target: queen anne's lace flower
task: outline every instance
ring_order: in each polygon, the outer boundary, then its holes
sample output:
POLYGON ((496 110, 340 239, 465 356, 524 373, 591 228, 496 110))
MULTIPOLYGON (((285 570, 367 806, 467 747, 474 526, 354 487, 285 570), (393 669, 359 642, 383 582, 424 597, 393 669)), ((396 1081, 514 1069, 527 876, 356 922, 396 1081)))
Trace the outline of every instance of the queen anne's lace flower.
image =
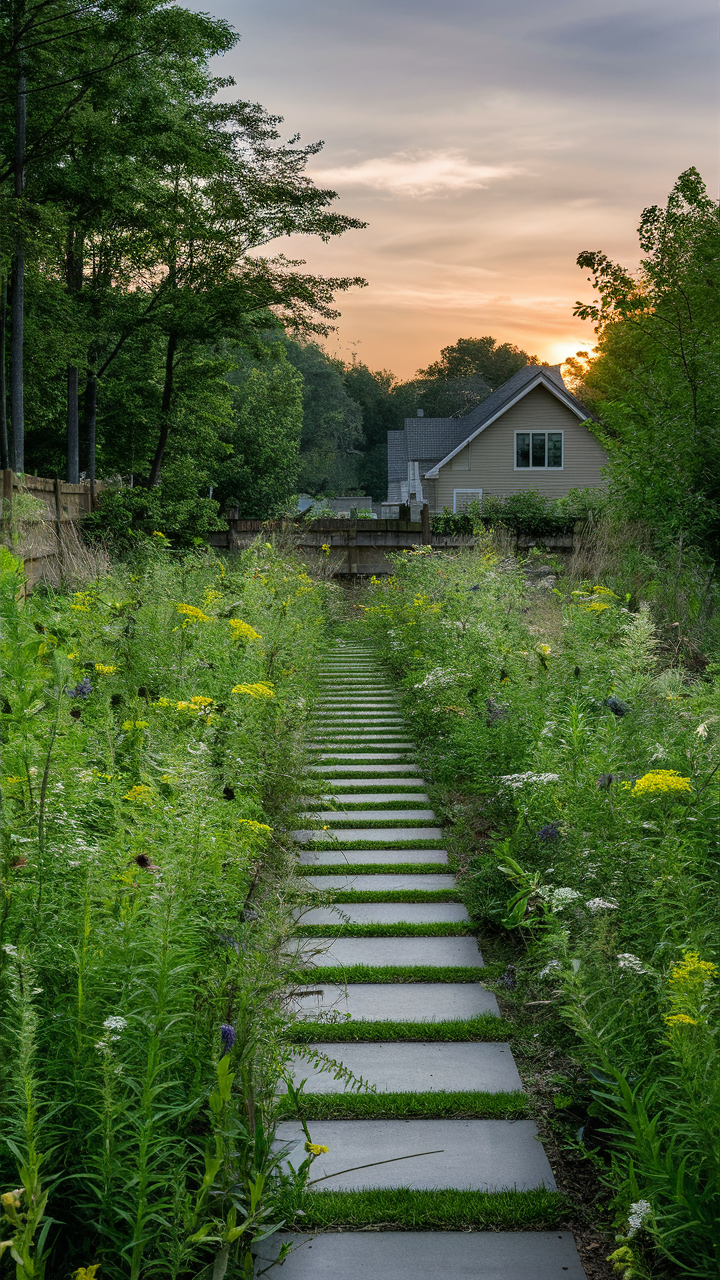
POLYGON ((647 973, 647 969, 643 965, 641 959, 631 953, 619 953, 617 957, 618 961, 618 965, 621 970, 643 974, 647 973))
POLYGON ((613 900, 605 900, 599 897, 587 901, 586 905, 593 913, 601 910, 615 910, 619 908, 619 904, 613 900))
POLYGON ((558 782, 560 780, 559 775, 552 773, 539 773, 527 772, 525 773, 501 776, 498 781, 503 785, 509 787, 514 790, 520 788, 526 784, 558 782))
POLYGON ((465 673, 449 668, 436 667, 419 683, 414 685, 414 689, 433 689, 447 687, 454 684, 463 679, 467 678, 465 673))
POLYGON ((650 1202, 645 1200, 641 1200, 630 1205, 629 1220, 629 1225, 627 1234, 629 1238, 635 1235, 642 1227, 646 1218, 652 1211, 650 1202))

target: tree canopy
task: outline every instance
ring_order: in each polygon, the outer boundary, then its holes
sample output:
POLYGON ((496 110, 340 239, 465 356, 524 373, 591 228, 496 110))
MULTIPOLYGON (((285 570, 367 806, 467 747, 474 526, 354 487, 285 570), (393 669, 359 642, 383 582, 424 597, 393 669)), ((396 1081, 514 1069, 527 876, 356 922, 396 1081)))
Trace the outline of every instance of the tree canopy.
POLYGON ((681 173, 664 207, 652 206, 643 211, 638 231, 643 258, 634 274, 599 251, 583 251, 577 265, 587 269, 598 296, 593 303, 576 303, 575 315, 595 321, 598 344, 592 359, 580 354, 573 367, 584 397, 600 419, 596 431, 611 458, 611 487, 625 514, 647 522, 672 539, 681 537, 717 555, 720 482, 717 382, 720 329, 718 317, 718 206, 709 196, 696 168, 681 173))

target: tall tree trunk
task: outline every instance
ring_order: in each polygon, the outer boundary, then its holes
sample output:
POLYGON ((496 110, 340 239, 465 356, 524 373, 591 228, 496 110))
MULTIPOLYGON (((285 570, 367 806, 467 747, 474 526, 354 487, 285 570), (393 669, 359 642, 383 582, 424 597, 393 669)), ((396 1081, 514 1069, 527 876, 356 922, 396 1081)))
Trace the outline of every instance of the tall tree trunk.
POLYGON ((75 484, 79 483, 79 430, 78 407, 78 366, 68 366, 67 371, 67 482, 75 484))
POLYGON ((10 458, 8 436, 7 403, 6 372, 6 332, 7 310, 7 280, 3 276, 0 288, 0 438, 1 464, 3 470, 10 468, 10 458))
POLYGON ((96 429, 98 385, 95 367, 92 366, 88 369, 84 397, 84 434, 87 453, 87 473, 92 489, 96 479, 96 429))
POLYGON ((161 405, 159 438, 150 473, 149 481, 151 488, 159 484, 164 453, 169 433, 174 371, 174 360, 177 347, 177 335, 172 331, 168 338, 165 368, 165 378, 161 405))
MULTIPOLYGON (((12 467, 17 472, 24 472, 24 414, 23 381, 24 315, 24 249, 21 231, 16 232, 12 272, 11 401, 12 429, 12 467)), ((24 188, 24 161, 26 118, 26 79, 21 73, 17 82, 14 191, 17 202, 22 199, 24 188)))

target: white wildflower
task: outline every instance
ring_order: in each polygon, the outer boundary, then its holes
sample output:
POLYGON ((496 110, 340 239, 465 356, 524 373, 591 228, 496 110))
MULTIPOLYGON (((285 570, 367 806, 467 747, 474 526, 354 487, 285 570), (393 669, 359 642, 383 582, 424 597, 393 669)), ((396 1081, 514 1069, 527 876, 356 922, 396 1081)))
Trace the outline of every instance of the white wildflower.
POLYGON ((627 1234, 629 1239, 636 1234, 638 1230, 642 1228, 645 1219, 650 1215, 652 1211, 650 1202, 645 1200, 641 1200, 630 1205, 629 1220, 629 1225, 627 1234))
POLYGON ((437 667, 430 671, 423 681, 414 685, 414 689, 434 689, 440 687, 447 687, 463 679, 468 678, 465 673, 449 668, 437 667))
POLYGON ((109 1016, 103 1023, 104 1028, 110 1031, 122 1031, 127 1025, 127 1020, 119 1016, 109 1016))
POLYGON ((8 943, 3 945, 3 950, 8 956, 12 957, 16 957, 18 953, 17 948, 13 945, 8 943))
POLYGON ((539 976, 541 978, 548 977, 552 972, 560 970, 562 967, 560 962, 556 960, 551 960, 544 969, 540 971, 539 976))
POLYGON ((630 953, 619 953, 617 957, 618 961, 618 965, 621 970, 634 972, 640 974, 645 974, 647 971, 640 958, 630 953))
POLYGON ((587 901, 586 905, 593 913, 604 909, 611 910, 619 909, 619 904, 613 900, 605 900, 598 897, 587 901))
POLYGON ((552 773, 539 773, 527 772, 525 773, 501 776, 499 779, 500 784, 509 787, 514 790, 520 788, 528 783, 542 783, 542 784, 560 781, 559 775, 552 773))
POLYGON ((551 910, 558 912, 561 911, 572 902, 581 897, 579 892, 568 887, 563 887, 552 890, 548 897, 548 900, 551 910))

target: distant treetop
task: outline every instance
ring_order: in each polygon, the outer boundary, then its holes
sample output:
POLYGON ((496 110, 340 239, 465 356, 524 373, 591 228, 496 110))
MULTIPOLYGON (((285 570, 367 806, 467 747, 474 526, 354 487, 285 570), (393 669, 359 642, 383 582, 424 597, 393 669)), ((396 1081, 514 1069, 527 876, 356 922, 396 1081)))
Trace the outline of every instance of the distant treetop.
POLYGON ((511 343, 499 344, 491 335, 478 338, 460 338, 455 344, 442 348, 440 358, 426 368, 417 370, 417 377, 424 380, 446 380, 472 377, 480 375, 492 390, 496 389, 522 368, 528 365, 538 365, 542 363, 537 356, 529 354, 511 343))

